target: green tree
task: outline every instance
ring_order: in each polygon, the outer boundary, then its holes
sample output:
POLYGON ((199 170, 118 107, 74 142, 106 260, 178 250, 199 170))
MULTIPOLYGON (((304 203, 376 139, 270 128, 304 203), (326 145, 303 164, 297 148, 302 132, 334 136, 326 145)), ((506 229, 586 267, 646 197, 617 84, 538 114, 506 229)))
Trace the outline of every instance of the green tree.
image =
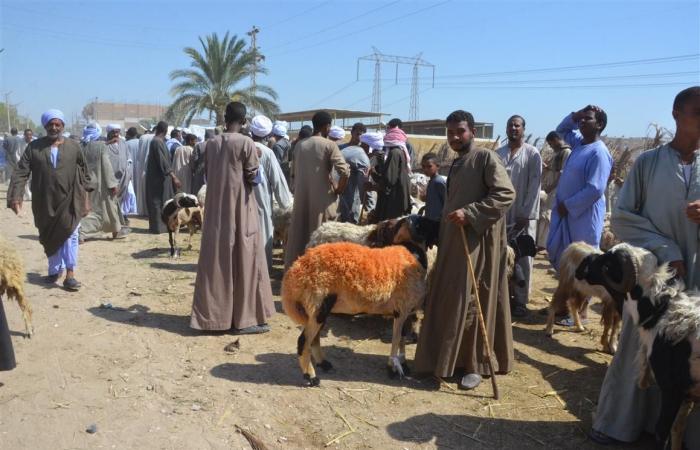
MULTIPOLYGON (((33 121, 26 116, 19 115, 16 106, 10 104, 9 112, 10 120, 10 126, 8 126, 7 117, 8 119, 7 106, 4 102, 0 102, 0 134, 8 134, 10 127, 18 128, 19 134, 21 134, 25 128, 30 128, 34 130, 38 127, 33 121)), ((43 128, 41 128, 42 132, 43 128)))
POLYGON ((187 126, 195 116, 208 110, 210 119, 214 115, 217 125, 224 125, 225 106, 231 101, 239 101, 256 110, 271 116, 278 113, 277 94, 271 87, 263 85, 240 87, 240 84, 251 76, 255 66, 256 74, 266 74, 267 70, 259 64, 254 64, 255 60, 260 61, 264 58, 258 53, 246 48, 246 42, 234 35, 230 38, 228 32, 222 39, 215 33, 204 38, 199 37, 203 52, 188 46, 183 50, 192 60, 189 69, 174 70, 170 74, 170 79, 178 82, 169 90, 175 99, 166 113, 166 118, 178 124, 184 121, 187 126))

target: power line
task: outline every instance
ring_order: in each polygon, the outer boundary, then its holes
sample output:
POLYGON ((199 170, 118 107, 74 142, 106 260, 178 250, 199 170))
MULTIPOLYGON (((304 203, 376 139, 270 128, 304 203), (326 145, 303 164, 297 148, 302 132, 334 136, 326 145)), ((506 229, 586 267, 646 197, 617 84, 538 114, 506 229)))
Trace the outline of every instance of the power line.
POLYGON ((267 24, 269 26, 276 26, 285 23, 302 16, 308 13, 324 6, 332 2, 329 0, 313 6, 282 20, 267 24))
POLYGON ((298 43, 300 41, 306 40, 311 37, 316 36, 325 32, 337 29, 339 27, 371 14, 375 12, 393 5, 400 2, 397 0, 368 11, 340 22, 303 36, 286 42, 272 47, 271 46, 270 50, 275 50, 279 48, 298 43))
POLYGON ((22 31, 28 31, 33 33, 37 32, 55 36, 73 39, 84 43, 118 47, 126 47, 157 50, 175 50, 175 47, 160 47, 148 42, 138 41, 122 41, 100 38, 93 35, 74 33, 50 29, 4 23, 0 29, 13 28, 22 31))
POLYGON ((473 85, 469 84, 449 86, 437 86, 433 89, 445 90, 464 89, 572 89, 607 88, 633 88, 652 87, 675 86, 690 86, 697 82, 695 79, 694 81, 680 82, 658 83, 630 84, 596 85, 580 85, 558 86, 506 86, 498 85, 494 86, 490 85, 473 85))
MULTIPOLYGON (((479 81, 464 81, 444 82, 438 84, 441 86, 464 83, 477 84, 512 83, 533 83, 548 82, 583 81, 596 81, 622 79, 649 78, 669 78, 688 75, 700 75, 699 71, 685 71, 681 72, 673 72, 642 74, 618 75, 597 77, 568 78, 546 79, 516 80, 501 80, 479 81)), ((384 79, 381 81, 394 81, 394 79, 384 79)), ((358 81, 372 81, 369 79, 361 79, 358 81)), ((401 80, 407 80, 405 77, 401 80)), ((398 83, 401 84, 408 84, 406 83, 398 83)))
POLYGON ((481 77, 514 75, 528 73, 549 72, 590 69, 622 67, 627 66, 637 65, 658 64, 672 62, 679 62, 700 59, 700 52, 694 54, 690 54, 667 57, 653 58, 633 60, 619 61, 604 63, 553 67, 532 69, 525 69, 506 71, 447 75, 437 76, 437 79, 481 77))
MULTIPOLYGON (((286 54, 302 51, 321 46, 359 34, 365 33, 367 31, 380 27, 384 27, 389 24, 403 19, 443 5, 450 2, 452 0, 447 0, 411 12, 370 26, 339 36, 329 39, 324 39, 322 42, 284 52, 286 54)), ((275 54, 280 56, 281 53, 275 54)), ((270 56, 276 56, 274 54, 270 56)))
MULTIPOLYGON (((438 83, 438 86, 444 87, 449 86, 458 86, 466 83, 470 85, 489 84, 516 84, 539 83, 559 83, 575 81, 594 81, 617 80, 660 78, 676 78, 681 76, 694 75, 700 75, 697 71, 692 71, 680 72, 652 73, 646 74, 618 75, 614 75, 603 77, 564 78, 555 78, 528 80, 500 80, 478 81, 454 81, 438 83)), ((404 86, 409 83, 398 83, 404 86)), ((363 81, 370 81, 368 80, 360 80, 363 81)))
POLYGON ((320 104, 324 103, 331 98, 348 89, 357 83, 359 82, 357 81, 352 81, 352 82, 346 85, 338 90, 318 101, 313 103, 310 107, 314 107, 320 104))

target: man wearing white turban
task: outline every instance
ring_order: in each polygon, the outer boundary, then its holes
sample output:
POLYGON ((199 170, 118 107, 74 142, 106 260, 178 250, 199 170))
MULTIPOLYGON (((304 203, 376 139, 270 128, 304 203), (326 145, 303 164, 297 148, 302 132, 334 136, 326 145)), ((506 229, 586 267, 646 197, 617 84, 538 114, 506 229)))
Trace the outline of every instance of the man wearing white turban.
POLYGON ((81 286, 74 276, 78 254, 78 231, 81 218, 87 214, 89 207, 86 191, 91 191, 90 179, 83 154, 77 142, 62 136, 65 125, 64 115, 60 110, 51 109, 42 114, 41 121, 48 135, 30 143, 21 158, 11 180, 7 195, 7 204, 17 215, 21 211, 25 186, 31 174, 32 191, 42 195, 35 195, 32 202, 34 222, 39 232, 39 239, 48 258, 49 265, 47 281, 54 284, 65 270, 64 288, 71 291, 77 291, 81 286))
POLYGON ((100 233, 111 233, 113 238, 122 238, 128 231, 122 232, 117 197, 119 182, 116 178, 105 142, 99 140, 101 134, 101 130, 98 123, 91 123, 84 128, 81 144, 88 170, 94 189, 89 196, 92 211, 80 221, 80 235, 81 241, 100 233))
POLYGON ((289 184, 290 178, 290 158, 289 153, 291 146, 287 133, 288 129, 288 125, 287 122, 281 121, 276 121, 273 126, 272 133, 272 139, 275 141, 271 143, 272 147, 272 150, 276 157, 285 177, 287 184, 289 184))
POLYGON ((272 122, 266 116, 258 115, 251 120, 251 126, 252 138, 257 149, 260 166, 259 167, 260 183, 254 186, 254 191, 258 208, 259 221, 261 228, 260 236, 265 249, 268 271, 272 271, 272 254, 274 226, 272 220, 272 208, 274 199, 281 209, 288 209, 292 204, 292 197, 280 166, 272 150, 263 144, 262 140, 271 133, 273 129, 272 122))
POLYGON ((344 139, 346 133, 344 129, 342 127, 338 126, 332 126, 329 132, 328 138, 336 143, 341 140, 344 139))

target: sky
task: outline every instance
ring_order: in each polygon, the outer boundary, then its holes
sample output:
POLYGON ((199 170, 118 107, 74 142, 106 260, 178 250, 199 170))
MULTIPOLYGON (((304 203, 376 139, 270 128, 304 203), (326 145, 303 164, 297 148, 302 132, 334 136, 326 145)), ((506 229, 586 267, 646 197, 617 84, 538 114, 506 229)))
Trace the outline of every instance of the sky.
MULTIPOLYGON (((700 1, 492 1, 440 0, 306 1, 232 0, 225 2, 169 0, 36 2, 23 0, 0 0, 0 95, 10 91, 10 103, 37 122, 43 110, 58 107, 70 118, 92 100, 170 104, 171 71, 190 66, 183 47, 199 47, 198 36, 229 32, 243 38, 253 25, 259 27, 258 45, 269 73, 258 77, 258 83, 274 87, 283 113, 322 107, 371 111, 374 63, 357 58, 374 54, 374 46, 385 55, 418 57, 435 66, 434 86, 431 68, 419 68, 419 119, 443 119, 454 109, 470 110, 478 121, 495 123, 494 134, 503 136, 507 118, 516 113, 526 118, 528 133, 543 137, 567 114, 588 104, 600 105, 608 114, 608 136, 644 136, 652 122, 674 130, 671 107, 675 94, 686 87, 700 84, 700 1)), ((412 66, 386 63, 381 66, 382 113, 407 120, 409 115, 412 66)))

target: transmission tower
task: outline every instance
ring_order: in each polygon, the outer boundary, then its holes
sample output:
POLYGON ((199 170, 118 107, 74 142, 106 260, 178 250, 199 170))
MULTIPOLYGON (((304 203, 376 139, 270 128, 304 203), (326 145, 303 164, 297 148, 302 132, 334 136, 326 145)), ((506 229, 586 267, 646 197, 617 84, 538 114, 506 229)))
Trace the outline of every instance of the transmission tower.
POLYGON ((375 63, 374 77, 374 81, 372 95, 372 112, 381 113, 381 63, 378 59, 375 63))
MULTIPOLYGON (((252 97, 256 97, 256 78, 258 67, 258 63, 260 63, 266 58, 258 53, 257 40, 256 36, 261 30, 254 25, 251 30, 247 34, 251 39, 251 50, 254 56, 253 62, 253 66, 251 76, 251 85, 252 97)), ((250 105, 253 114, 255 114, 255 105, 250 105)))
POLYGON ((410 97, 409 120, 418 120, 419 116, 419 67, 428 67, 432 69, 432 86, 434 88, 435 66, 422 59, 422 53, 414 57, 408 57, 382 54, 376 47, 373 47, 374 53, 371 55, 360 57, 357 61, 357 79, 359 82, 359 71, 360 61, 375 61, 374 80, 372 98, 372 112, 381 112, 381 63, 386 62, 395 64, 395 83, 398 84, 398 72, 400 64, 412 66, 411 97, 410 97))

